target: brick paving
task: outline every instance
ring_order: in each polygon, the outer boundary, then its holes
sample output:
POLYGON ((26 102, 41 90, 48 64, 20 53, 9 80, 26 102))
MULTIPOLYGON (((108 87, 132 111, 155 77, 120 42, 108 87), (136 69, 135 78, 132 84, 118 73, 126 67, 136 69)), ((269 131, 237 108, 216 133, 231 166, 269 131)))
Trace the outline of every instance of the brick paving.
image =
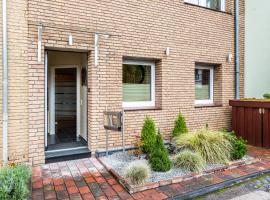
POLYGON ((33 167, 32 188, 32 200, 53 199, 70 199, 74 200, 81 199, 89 200, 96 199, 100 200, 105 199, 121 199, 125 200, 130 199, 153 199, 157 200, 161 199, 165 199, 190 192, 204 187, 213 185, 228 180, 251 174, 268 169, 270 169, 270 150, 252 147, 249 147, 249 155, 261 159, 260 161, 252 164, 243 166, 225 171, 221 171, 213 174, 203 176, 192 180, 165 186, 132 194, 129 194, 103 166, 99 162, 96 158, 90 158, 56 163, 48 164, 38 167, 33 167))

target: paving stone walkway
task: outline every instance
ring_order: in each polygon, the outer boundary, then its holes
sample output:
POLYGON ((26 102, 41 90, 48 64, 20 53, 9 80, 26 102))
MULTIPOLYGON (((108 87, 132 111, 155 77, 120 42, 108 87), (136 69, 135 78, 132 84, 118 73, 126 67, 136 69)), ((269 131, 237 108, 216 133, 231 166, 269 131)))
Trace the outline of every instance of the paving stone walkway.
POLYGON ((262 159, 259 162, 233 169, 219 172, 213 174, 200 177, 194 180, 164 186, 154 189, 148 190, 130 195, 116 180, 95 158, 90 158, 56 163, 48 164, 38 167, 33 167, 32 188, 32 200, 53 199, 69 199, 73 200, 82 199, 88 200, 95 199, 121 199, 125 200, 132 199, 144 199, 149 200, 153 199, 157 200, 162 199, 173 198, 183 194, 220 183, 254 173, 262 170, 270 169, 270 150, 260 149, 261 148, 249 147, 249 155, 262 159))

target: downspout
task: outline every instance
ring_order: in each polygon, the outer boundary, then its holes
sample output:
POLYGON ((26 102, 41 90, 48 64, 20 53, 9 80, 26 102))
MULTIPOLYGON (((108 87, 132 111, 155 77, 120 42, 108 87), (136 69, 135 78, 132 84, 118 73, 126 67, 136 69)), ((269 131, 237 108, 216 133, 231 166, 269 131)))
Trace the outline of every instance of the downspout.
POLYGON ((235 0, 235 97, 236 99, 240 99, 240 70, 239 53, 239 0, 235 0))
POLYGON ((8 160, 8 57, 7 34, 7 0, 2 0, 2 9, 3 29, 3 51, 2 55, 3 69, 3 87, 2 100, 3 106, 2 110, 3 114, 2 129, 3 139, 2 144, 3 142, 3 164, 6 164, 8 160))

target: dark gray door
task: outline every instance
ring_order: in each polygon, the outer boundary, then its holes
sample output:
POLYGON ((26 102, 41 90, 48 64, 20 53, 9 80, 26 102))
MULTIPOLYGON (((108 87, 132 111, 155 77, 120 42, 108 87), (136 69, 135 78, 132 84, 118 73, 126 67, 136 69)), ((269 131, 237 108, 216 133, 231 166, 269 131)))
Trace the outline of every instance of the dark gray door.
POLYGON ((70 142, 76 141, 76 136, 77 102, 77 91, 76 82, 77 84, 76 68, 56 68, 55 71, 55 106, 56 136, 57 143, 70 142))

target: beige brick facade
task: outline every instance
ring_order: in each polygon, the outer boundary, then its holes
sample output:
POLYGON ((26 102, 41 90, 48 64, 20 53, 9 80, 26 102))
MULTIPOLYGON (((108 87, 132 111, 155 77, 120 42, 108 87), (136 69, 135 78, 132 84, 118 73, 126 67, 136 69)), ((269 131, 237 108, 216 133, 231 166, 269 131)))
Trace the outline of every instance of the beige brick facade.
MULTIPOLYGON (((27 22, 27 0, 12 0, 8 2, 8 44, 9 86, 8 85, 9 93, 9 101, 8 108, 9 112, 8 135, 8 139, 9 159, 11 160, 24 161, 28 161, 28 90, 28 86, 27 43, 28 43, 27 38, 28 33, 27 22)), ((1 64, 0 64, 2 70, 2 13, 1 14, 1 22, 0 26, 1 40, 0 38, 1 48, 0 52, 1 56, 1 64)), ((0 157, 2 161, 2 125, 0 131, 1 131, 0 136, 1 136, 0 143, 0 157)), ((1 126, 2 124, 2 94, 1 96, 0 104, 1 106, 1 126)), ((1 95, 2 93, 2 81, 1 83, 1 95)), ((2 1, 0 1, 1 7, 2 5, 2 1)))
MULTIPOLYGON (((92 152, 105 147, 105 133, 103 127, 103 112, 106 107, 110 110, 118 111, 122 109, 122 66, 123 58, 139 58, 156 61, 156 108, 144 110, 132 110, 126 111, 125 127, 126 145, 133 145, 135 137, 140 132, 145 116, 151 116, 168 140, 176 116, 180 110, 186 118, 190 130, 199 129, 207 124, 212 128, 217 129, 230 126, 230 111, 228 100, 234 98, 234 61, 228 63, 227 58, 229 53, 234 54, 234 27, 233 0, 227 0, 226 12, 220 12, 184 3, 184 0, 178 0, 164 1, 160 0, 132 1, 111 0, 93 1, 65 1, 11 0, 9 4, 9 8, 16 5, 16 12, 10 9, 9 30, 9 79, 10 83, 9 112, 9 156, 16 155, 16 160, 28 160, 36 165, 44 162, 44 145, 45 111, 44 107, 45 75, 44 54, 46 49, 79 51, 88 53, 88 140, 89 148, 92 152), (212 107, 194 107, 195 91, 194 70, 196 62, 218 64, 216 93, 215 98, 219 105, 212 107), (109 38, 100 35, 99 46, 99 66, 94 65, 94 32, 111 34, 109 38), (42 62, 37 61, 37 24, 42 24, 44 28, 42 36, 42 62), (74 42, 73 46, 67 46, 68 34, 73 34, 74 42), (164 52, 168 46, 171 50, 170 55, 166 56, 164 52)), ((116 147, 121 145, 120 134, 116 132, 111 134, 110 141, 110 147, 116 147)), ((241 66, 243 70, 243 50, 241 56, 241 66)), ((244 16, 242 11, 241 24, 243 25, 244 16)))

